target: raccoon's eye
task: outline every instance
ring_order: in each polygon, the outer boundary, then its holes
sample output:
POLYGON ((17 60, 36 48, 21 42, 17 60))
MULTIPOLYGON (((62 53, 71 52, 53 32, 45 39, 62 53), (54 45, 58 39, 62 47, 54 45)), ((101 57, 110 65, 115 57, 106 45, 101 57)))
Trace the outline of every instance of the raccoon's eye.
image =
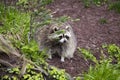
POLYGON ((58 28, 56 27, 52 30, 57 31, 58 31, 58 28))
POLYGON ((59 29, 55 28, 54 31, 57 31, 59 29))
POLYGON ((68 39, 69 39, 69 36, 66 35, 65 37, 68 39))
POLYGON ((62 36, 59 36, 60 39, 62 39, 62 36))

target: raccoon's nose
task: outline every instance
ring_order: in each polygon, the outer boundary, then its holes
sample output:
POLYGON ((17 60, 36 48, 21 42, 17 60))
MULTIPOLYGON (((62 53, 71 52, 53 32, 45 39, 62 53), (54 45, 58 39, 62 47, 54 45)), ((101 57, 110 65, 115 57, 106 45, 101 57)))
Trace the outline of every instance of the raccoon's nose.
POLYGON ((64 40, 64 44, 65 43, 68 41, 64 40))
POLYGON ((63 42, 64 43, 68 42, 67 41, 66 37, 63 42))
POLYGON ((63 38, 59 41, 62 43, 64 43, 68 41, 64 38, 63 38))

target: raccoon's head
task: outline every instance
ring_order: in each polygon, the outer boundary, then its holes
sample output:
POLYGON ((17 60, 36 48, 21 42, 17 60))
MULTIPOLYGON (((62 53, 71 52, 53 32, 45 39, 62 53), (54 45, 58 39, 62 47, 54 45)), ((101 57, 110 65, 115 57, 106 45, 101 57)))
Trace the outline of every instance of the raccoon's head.
POLYGON ((56 26, 52 27, 51 33, 49 37, 49 39, 54 40, 57 42, 62 43, 67 43, 71 37, 71 26, 69 25, 63 25, 61 26, 56 26))

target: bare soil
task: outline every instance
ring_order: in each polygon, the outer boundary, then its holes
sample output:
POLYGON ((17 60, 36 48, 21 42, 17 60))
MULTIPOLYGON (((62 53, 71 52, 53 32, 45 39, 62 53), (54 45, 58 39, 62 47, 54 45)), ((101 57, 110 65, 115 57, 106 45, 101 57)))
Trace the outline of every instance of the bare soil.
MULTIPOLYGON (((72 25, 77 38, 78 43, 78 47, 83 48, 89 49, 93 51, 94 55, 98 58, 99 58, 100 53, 98 49, 104 44, 113 44, 120 45, 120 14, 117 13, 113 11, 108 10, 108 8, 107 4, 103 5, 99 7, 98 7, 94 5, 90 6, 89 8, 85 8, 83 2, 79 0, 55 0, 55 1, 47 6, 47 8, 54 12, 53 16, 56 17, 64 16, 64 15, 72 17, 74 19, 80 19, 80 20, 73 23, 72 25), (102 19, 105 19, 106 21, 106 22, 102 24, 102 19)), ((48 61, 49 64, 56 66, 59 68, 64 69, 70 74, 73 76, 75 76, 79 75, 84 72, 88 70, 90 64, 93 64, 85 61, 81 55, 81 53, 76 50, 75 54, 73 59, 68 60, 67 58, 64 63, 62 63, 60 62, 60 58, 55 56, 53 59, 48 61)))

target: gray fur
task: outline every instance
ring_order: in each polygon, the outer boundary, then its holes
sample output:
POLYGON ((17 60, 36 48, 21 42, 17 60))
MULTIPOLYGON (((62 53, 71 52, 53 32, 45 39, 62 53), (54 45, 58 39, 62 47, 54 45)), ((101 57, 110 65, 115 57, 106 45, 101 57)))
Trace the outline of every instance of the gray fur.
POLYGON ((52 54, 56 53, 60 55, 61 57, 61 61, 64 62, 64 58, 66 57, 67 58, 72 58, 77 45, 77 43, 76 38, 74 34, 71 26, 66 22, 67 23, 57 23, 56 25, 56 23, 49 25, 38 28, 37 29, 35 32, 35 40, 38 42, 40 50, 46 49, 48 54, 49 58, 52 59, 52 54), (56 35, 55 31, 61 31, 59 30, 63 30, 66 32, 57 34, 56 35))

